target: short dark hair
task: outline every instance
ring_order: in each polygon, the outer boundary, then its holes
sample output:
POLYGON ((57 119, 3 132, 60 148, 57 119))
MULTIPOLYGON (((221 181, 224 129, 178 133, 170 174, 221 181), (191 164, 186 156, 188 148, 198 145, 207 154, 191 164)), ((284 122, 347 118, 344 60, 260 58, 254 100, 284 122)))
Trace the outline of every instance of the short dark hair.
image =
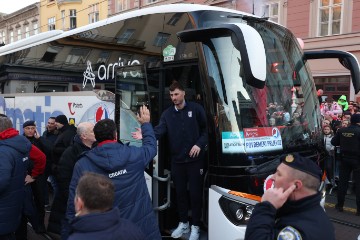
POLYGON ((10 128, 13 128, 13 125, 11 121, 8 117, 1 116, 0 119, 0 132, 2 132, 10 128))
POLYGON ((93 130, 94 132, 95 137, 98 143, 99 143, 106 140, 114 140, 116 135, 116 131, 117 131, 116 125, 114 121, 110 119, 105 119, 98 121, 95 125, 93 130))
POLYGON ((55 117, 51 116, 53 117, 49 117, 49 119, 51 119, 55 120, 57 118, 55 117))
POLYGON ((85 207, 90 211, 100 211, 105 212, 112 208, 115 196, 115 189, 114 185, 111 180, 110 180, 103 175, 98 174, 89 172, 86 172, 80 179, 77 186, 76 191, 76 195, 81 198, 83 202, 85 207))
POLYGON ((169 88, 169 91, 176 91, 174 90, 178 89, 182 91, 185 91, 184 87, 177 81, 173 81, 169 88))

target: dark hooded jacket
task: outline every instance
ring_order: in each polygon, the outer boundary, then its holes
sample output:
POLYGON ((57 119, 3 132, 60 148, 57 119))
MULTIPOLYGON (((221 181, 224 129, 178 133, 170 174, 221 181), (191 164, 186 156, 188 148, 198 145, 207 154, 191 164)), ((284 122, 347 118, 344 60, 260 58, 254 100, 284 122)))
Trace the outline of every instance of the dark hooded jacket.
POLYGON ((87 240, 91 239, 112 240, 144 240, 145 236, 138 227, 128 220, 121 218, 119 209, 115 207, 115 208, 109 211, 102 213, 92 213, 81 216, 74 219, 72 223, 72 230, 73 232, 70 236, 68 240, 87 240))
POLYGON ((60 129, 59 130, 59 134, 54 144, 53 149, 53 153, 52 158, 53 164, 57 165, 60 158, 62 154, 66 149, 69 146, 73 143, 74 136, 76 135, 76 127, 72 125, 65 125, 60 129))
POLYGON ((8 234, 15 231, 19 225, 22 213, 24 197, 25 197, 24 182, 31 147, 31 143, 23 136, 18 135, 18 131, 12 128, 10 128, 0 133, 0 174, 1 178, 0 185, 0 235, 8 234))
POLYGON ((85 172, 93 172, 107 176, 115 184, 115 197, 114 206, 119 208, 121 217, 129 220, 139 227, 149 240, 157 240, 161 239, 157 221, 153 209, 150 197, 145 180, 144 173, 145 169, 155 156, 157 152, 156 141, 152 127, 150 123, 144 123, 141 128, 143 134, 142 147, 129 146, 115 141, 105 141, 98 144, 99 145, 86 153, 76 164, 74 169, 69 191, 69 195, 67 213, 68 220, 72 220, 75 216, 74 203, 75 190, 79 179, 85 172))
POLYGON ((81 154, 90 150, 90 148, 83 144, 79 136, 77 134, 74 138, 74 142, 73 145, 69 146, 62 155, 58 163, 57 170, 55 175, 59 189, 59 193, 55 199, 52 206, 51 213, 49 218, 48 231, 55 233, 60 234, 61 228, 61 221, 65 216, 67 204, 69 193, 69 187, 71 180, 74 167, 81 154))

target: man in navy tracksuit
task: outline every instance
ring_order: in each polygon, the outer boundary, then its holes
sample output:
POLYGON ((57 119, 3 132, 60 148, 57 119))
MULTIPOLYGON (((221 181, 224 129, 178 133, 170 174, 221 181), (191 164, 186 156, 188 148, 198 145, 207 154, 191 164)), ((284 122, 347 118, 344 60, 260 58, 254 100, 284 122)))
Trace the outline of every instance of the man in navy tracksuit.
MULTIPOLYGON (((190 240, 195 240, 199 239, 199 228, 201 215, 202 199, 202 184, 205 146, 206 148, 208 141, 206 118, 205 112, 202 106, 196 103, 185 101, 185 91, 182 85, 175 80, 169 88, 171 99, 174 105, 170 107, 163 112, 158 125, 154 129, 155 134, 157 139, 167 134, 170 146, 171 158, 171 173, 173 181, 175 185, 176 191, 178 209, 180 220, 178 227, 172 233, 172 238, 180 238, 183 233, 189 232, 188 211, 187 184, 189 183, 190 200, 192 213, 192 222, 190 240)), ((141 138, 141 134, 138 132, 132 134, 135 139, 141 138)))

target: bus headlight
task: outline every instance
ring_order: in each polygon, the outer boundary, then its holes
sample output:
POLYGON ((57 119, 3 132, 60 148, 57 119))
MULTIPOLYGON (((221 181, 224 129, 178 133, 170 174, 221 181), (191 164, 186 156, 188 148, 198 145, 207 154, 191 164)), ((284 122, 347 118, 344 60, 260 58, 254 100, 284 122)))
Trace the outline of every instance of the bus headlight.
POLYGON ((228 220, 237 226, 247 224, 247 223, 251 216, 254 206, 241 202, 239 202, 229 199, 225 197, 221 197, 219 200, 219 204, 221 209, 228 220))
POLYGON ((243 210, 242 209, 238 209, 235 214, 236 214, 236 216, 237 220, 241 220, 242 219, 244 215, 243 214, 243 210))

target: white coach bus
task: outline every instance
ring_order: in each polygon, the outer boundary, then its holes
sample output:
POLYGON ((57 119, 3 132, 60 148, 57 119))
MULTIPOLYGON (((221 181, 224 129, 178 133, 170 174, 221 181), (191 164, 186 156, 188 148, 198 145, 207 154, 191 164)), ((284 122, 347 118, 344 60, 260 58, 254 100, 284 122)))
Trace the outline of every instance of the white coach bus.
MULTIPOLYGON (((298 152, 309 157, 323 166, 324 156, 321 133, 319 104, 313 79, 307 64, 307 59, 327 58, 338 58, 343 65, 350 70, 355 93, 360 90, 359 64, 352 54, 338 51, 303 52, 296 38, 288 29, 265 19, 234 10, 193 4, 173 4, 141 9, 122 14, 66 32, 55 30, 0 47, 0 90, 2 94, 20 96, 24 93, 41 93, 52 96, 53 92, 78 92, 96 89, 112 91, 115 95, 114 118, 120 129, 128 129, 137 124, 134 115, 141 104, 150 106, 152 122, 156 126, 162 112, 171 104, 168 87, 175 78, 186 88, 186 100, 196 101, 203 105, 207 114, 209 142, 206 152, 206 171, 203 190, 203 235, 212 240, 225 239, 243 239, 247 222, 254 206, 264 191, 264 179, 275 171, 280 155, 289 152, 298 152)), ((147 171, 152 188, 150 192, 163 234, 177 225, 174 191, 170 179, 171 172, 166 139, 159 141, 158 155, 147 171)), ((0 102, 0 112, 6 113, 13 121, 20 125, 29 118, 36 119, 38 126, 44 127, 47 114, 41 114, 41 110, 27 106, 28 111, 22 111, 26 106, 7 106, 9 100, 3 95, 0 102)), ((69 101, 64 98, 62 110, 70 118, 69 101)), ((132 139, 120 132, 120 138, 128 142, 132 139)), ((49 106, 44 107, 51 116, 54 110, 49 106)), ((99 118, 110 117, 103 114, 99 118)))

